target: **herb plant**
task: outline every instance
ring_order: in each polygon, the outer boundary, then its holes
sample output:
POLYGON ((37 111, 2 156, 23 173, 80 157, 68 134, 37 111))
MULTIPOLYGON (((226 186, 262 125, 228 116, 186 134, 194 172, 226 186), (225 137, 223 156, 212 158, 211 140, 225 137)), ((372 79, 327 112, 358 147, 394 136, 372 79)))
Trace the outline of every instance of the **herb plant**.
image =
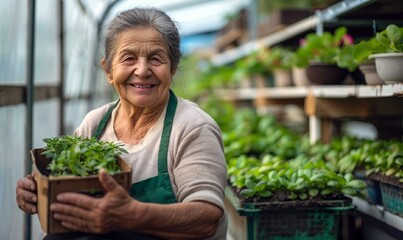
POLYGON ((351 72, 356 69, 359 64, 374 61, 371 56, 372 55, 382 53, 398 53, 403 52, 403 28, 400 28, 395 25, 389 24, 386 29, 381 32, 379 32, 373 37, 367 40, 363 40, 357 43, 358 44, 347 45, 338 52, 336 58, 337 63, 339 67, 343 68, 347 68, 351 72))
POLYGON ((294 56, 294 52, 290 49, 282 46, 276 46, 272 48, 271 48, 268 53, 266 57, 263 60, 264 63, 268 68, 273 70, 278 69, 290 70, 292 67, 292 60, 294 56))
POLYGON ((47 158, 52 160, 48 167, 52 176, 64 176, 68 175, 81 176, 96 175, 102 167, 110 174, 118 173, 121 170, 116 157, 127 152, 122 146, 122 144, 111 142, 100 141, 95 138, 90 138, 78 136, 66 135, 52 138, 47 138, 43 140, 46 144, 45 151, 41 154, 45 154, 47 158))
POLYGON ((386 178, 403 183, 403 143, 399 140, 379 140, 361 139, 349 136, 336 137, 328 144, 320 143, 310 144, 306 135, 298 133, 277 122, 274 117, 260 115, 254 111, 245 109, 233 113, 232 121, 227 122, 228 126, 223 127, 223 140, 228 169, 229 183, 242 197, 257 200, 263 198, 269 201, 305 200, 310 199, 337 199, 340 195, 362 196, 366 187, 366 182, 358 178, 357 173, 364 171, 366 176, 375 174, 386 178))
POLYGON ((387 52, 392 52, 399 53, 403 52, 403 28, 399 28, 399 27, 393 24, 389 24, 385 30, 381 32, 376 34, 376 38, 380 44, 387 48, 387 52))
POLYGON ((301 67, 307 67, 312 62, 319 62, 329 64, 337 64, 337 60, 336 57, 342 49, 354 43, 351 36, 347 34, 347 28, 343 26, 336 29, 334 33, 326 32, 320 35, 313 33, 308 34, 301 42, 301 44, 295 53, 294 58, 294 65, 301 67))
POLYGON ((241 196, 248 197, 261 197, 270 198, 277 192, 283 192, 287 194, 285 200, 293 200, 297 199, 304 200, 319 196, 324 197, 331 194, 341 195, 346 194, 352 196, 361 195, 361 191, 367 186, 364 181, 356 179, 352 173, 343 174, 334 172, 327 167, 325 161, 320 159, 313 161, 304 157, 297 158, 290 160, 285 160, 275 156, 269 155, 265 155, 262 160, 252 157, 241 156, 238 158, 233 158, 229 163, 229 167, 230 183, 240 189, 241 196))

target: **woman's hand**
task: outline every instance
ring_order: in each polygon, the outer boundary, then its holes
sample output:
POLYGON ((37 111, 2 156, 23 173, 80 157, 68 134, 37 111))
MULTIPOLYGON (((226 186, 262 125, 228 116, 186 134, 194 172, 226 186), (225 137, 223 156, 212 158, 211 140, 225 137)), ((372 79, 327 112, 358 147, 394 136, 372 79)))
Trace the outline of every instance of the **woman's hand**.
POLYGON ((106 193, 102 198, 94 198, 83 194, 70 192, 68 193, 62 193, 57 196, 57 202, 51 205, 51 211, 53 212, 55 219, 61 221, 61 224, 67 228, 77 231, 96 233, 106 233, 112 231, 121 229, 121 224, 119 221, 126 215, 131 203, 135 200, 110 176, 102 169, 99 174, 99 179, 106 193))
POLYGON ((16 199, 18 207, 25 212, 29 214, 33 214, 37 213, 37 204, 36 183, 34 180, 34 176, 32 173, 31 175, 27 175, 27 176, 18 180, 16 190, 16 199))
POLYGON ((210 203, 197 201, 173 204, 164 204, 144 203, 134 199, 110 176, 105 171, 101 171, 99 175, 99 179, 106 193, 102 198, 95 198, 79 193, 70 192, 66 193, 62 193, 57 196, 57 202, 51 205, 51 211, 53 212, 55 219, 59 220, 63 226, 72 230, 76 231, 100 234, 107 233, 113 231, 130 231, 170 239, 204 239, 214 235, 218 226, 218 222, 224 212, 218 207, 210 203))

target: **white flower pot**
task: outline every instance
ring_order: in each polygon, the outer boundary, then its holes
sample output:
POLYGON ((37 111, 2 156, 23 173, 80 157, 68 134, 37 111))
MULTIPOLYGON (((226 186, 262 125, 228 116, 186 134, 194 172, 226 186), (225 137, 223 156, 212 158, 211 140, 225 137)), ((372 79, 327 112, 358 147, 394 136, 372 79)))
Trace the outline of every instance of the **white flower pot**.
POLYGON ((359 68, 364 75, 365 76, 365 80, 367 85, 379 85, 384 84, 384 81, 381 79, 376 70, 375 62, 370 62, 372 63, 363 63, 359 65, 359 68))
POLYGON ((370 56, 375 59, 376 68, 377 72, 382 80, 387 84, 394 83, 403 82, 403 53, 384 53, 380 54, 375 54, 370 56))

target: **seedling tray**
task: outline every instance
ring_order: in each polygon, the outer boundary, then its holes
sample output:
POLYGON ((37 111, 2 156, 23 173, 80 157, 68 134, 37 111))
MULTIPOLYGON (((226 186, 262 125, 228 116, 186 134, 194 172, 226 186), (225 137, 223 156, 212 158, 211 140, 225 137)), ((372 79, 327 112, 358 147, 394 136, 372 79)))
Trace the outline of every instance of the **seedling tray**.
POLYGON ((403 183, 399 182, 399 178, 392 176, 386 176, 379 174, 373 174, 368 177, 380 182, 380 187, 382 200, 384 208, 390 212, 399 215, 403 217, 403 183))
POLYGON ((365 171, 357 171, 356 170, 355 175, 357 178, 366 182, 366 188, 363 192, 363 198, 370 203, 378 205, 383 206, 382 196, 381 191, 380 183, 378 180, 374 179, 370 176, 365 176, 365 171))
POLYGON ((351 213, 354 209, 351 199, 347 198, 340 200, 324 200, 314 204, 308 201, 260 202, 248 202, 242 201, 231 187, 226 187, 226 207, 229 218, 229 230, 231 235, 236 239, 245 239, 249 240, 264 239, 284 240, 289 239, 317 240, 322 239, 332 239, 337 240, 339 237, 339 227, 341 220, 341 215, 351 213))

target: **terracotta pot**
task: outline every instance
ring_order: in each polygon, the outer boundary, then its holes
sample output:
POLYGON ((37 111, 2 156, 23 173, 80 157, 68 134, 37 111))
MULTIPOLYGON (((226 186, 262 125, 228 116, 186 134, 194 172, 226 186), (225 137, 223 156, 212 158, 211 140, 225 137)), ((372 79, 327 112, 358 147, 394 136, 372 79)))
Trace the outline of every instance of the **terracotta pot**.
POLYGON ((377 72, 382 80, 387 84, 390 83, 394 83, 403 82, 403 53, 383 53, 381 54, 375 54, 371 56, 371 57, 375 59, 376 68, 377 72))
POLYGON ((310 83, 309 79, 307 75, 306 68, 299 68, 294 66, 292 69, 292 76, 293 82, 295 86, 308 86, 310 83))
POLYGON ((292 86, 292 75, 290 70, 277 69, 273 70, 273 71, 275 86, 277 87, 281 87, 292 86))
POLYGON ((308 77, 310 82, 314 85, 337 85, 342 84, 344 80, 345 80, 349 73, 347 69, 339 68, 337 65, 333 64, 329 64, 323 63, 317 62, 319 63, 310 63, 310 64, 307 69, 307 75, 308 77))
POLYGON ((384 81, 381 79, 376 70, 375 62, 371 62, 373 63, 364 63, 359 65, 359 68, 364 75, 365 77, 365 81, 367 85, 379 85, 384 84, 384 81))

